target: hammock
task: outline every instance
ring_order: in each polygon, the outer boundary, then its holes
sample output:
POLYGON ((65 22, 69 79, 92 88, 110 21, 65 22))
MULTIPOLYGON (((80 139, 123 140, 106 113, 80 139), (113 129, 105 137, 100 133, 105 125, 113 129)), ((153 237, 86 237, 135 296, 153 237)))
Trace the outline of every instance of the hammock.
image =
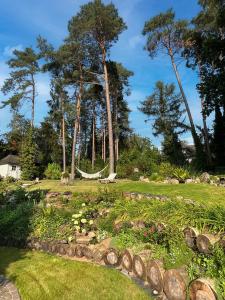
POLYGON ((89 174, 84 172, 77 168, 76 168, 78 172, 82 175, 83 178, 88 179, 96 179, 101 178, 101 173, 103 173, 103 172, 108 166, 108 164, 105 168, 98 172, 94 174, 89 174))

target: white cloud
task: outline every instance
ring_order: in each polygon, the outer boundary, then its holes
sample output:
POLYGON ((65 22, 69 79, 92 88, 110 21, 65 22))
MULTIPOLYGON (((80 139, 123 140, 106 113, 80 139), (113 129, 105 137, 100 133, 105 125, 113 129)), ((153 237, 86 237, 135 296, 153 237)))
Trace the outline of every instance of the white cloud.
POLYGON ((137 111, 137 107, 139 106, 140 102, 141 101, 142 101, 146 98, 146 94, 143 91, 139 90, 133 90, 131 94, 128 98, 128 103, 129 107, 133 112, 137 111))
POLYGON ((193 139, 193 137, 191 136, 189 136, 182 139, 182 140, 188 144, 189 145, 193 145, 194 144, 193 139))
POLYGON ((47 81, 39 81, 41 80, 37 81, 36 85, 38 94, 38 96, 45 97, 49 97, 49 90, 50 92, 49 82, 47 81))
POLYGON ((3 51, 3 56, 8 57, 14 56, 13 55, 14 50, 21 50, 19 51, 23 50, 23 47, 20 43, 19 45, 13 46, 6 46, 3 51))
POLYGON ((138 46, 142 45, 143 47, 145 43, 145 41, 144 37, 141 36, 141 35, 137 35, 132 37, 129 39, 129 44, 130 48, 134 49, 135 48, 138 46))

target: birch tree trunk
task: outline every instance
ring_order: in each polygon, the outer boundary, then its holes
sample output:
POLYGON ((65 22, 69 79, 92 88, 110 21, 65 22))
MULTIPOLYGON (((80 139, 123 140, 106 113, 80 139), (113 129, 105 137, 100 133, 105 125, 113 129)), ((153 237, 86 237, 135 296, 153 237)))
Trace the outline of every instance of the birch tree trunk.
POLYGON ((108 127, 109 145, 109 173, 114 173, 114 151, 113 132, 112 122, 111 105, 110 100, 109 85, 108 72, 106 62, 106 54, 104 46, 102 49, 103 57, 103 65, 104 71, 105 87, 106 103, 107 113, 108 127))

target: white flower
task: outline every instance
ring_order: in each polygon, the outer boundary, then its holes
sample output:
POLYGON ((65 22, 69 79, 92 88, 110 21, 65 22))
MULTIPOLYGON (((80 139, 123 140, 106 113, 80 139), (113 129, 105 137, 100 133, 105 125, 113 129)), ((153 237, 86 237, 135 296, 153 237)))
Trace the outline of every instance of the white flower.
POLYGON ((84 229, 82 229, 82 233, 86 233, 86 230, 84 229))
POLYGON ((84 203, 82 203, 82 207, 85 207, 87 205, 84 203))
POLYGON ((79 214, 82 215, 83 213, 83 211, 79 211, 79 214))
POLYGON ((80 226, 75 226, 75 228, 78 232, 80 230, 80 226))
POLYGON ((89 223, 89 225, 92 225, 94 223, 93 220, 90 220, 89 223))
POLYGON ((71 235, 69 238, 68 236, 68 241, 70 242, 74 239, 71 235))
POLYGON ((74 225, 78 225, 80 223, 78 221, 74 221, 74 225))
POLYGON ((83 224, 87 223, 87 220, 85 219, 81 219, 81 223, 83 223, 83 224))

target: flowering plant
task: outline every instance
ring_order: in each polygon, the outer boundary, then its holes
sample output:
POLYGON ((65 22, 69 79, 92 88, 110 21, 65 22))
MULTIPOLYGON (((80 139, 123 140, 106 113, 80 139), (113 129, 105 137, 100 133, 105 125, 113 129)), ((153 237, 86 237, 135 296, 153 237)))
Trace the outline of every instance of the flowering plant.
POLYGON ((97 216, 97 212, 95 210, 91 210, 87 208, 85 203, 82 203, 81 205, 82 209, 77 213, 72 215, 72 221, 75 226, 76 233, 77 232, 86 234, 88 231, 92 230, 93 224, 94 224, 94 220, 93 219, 97 216))

